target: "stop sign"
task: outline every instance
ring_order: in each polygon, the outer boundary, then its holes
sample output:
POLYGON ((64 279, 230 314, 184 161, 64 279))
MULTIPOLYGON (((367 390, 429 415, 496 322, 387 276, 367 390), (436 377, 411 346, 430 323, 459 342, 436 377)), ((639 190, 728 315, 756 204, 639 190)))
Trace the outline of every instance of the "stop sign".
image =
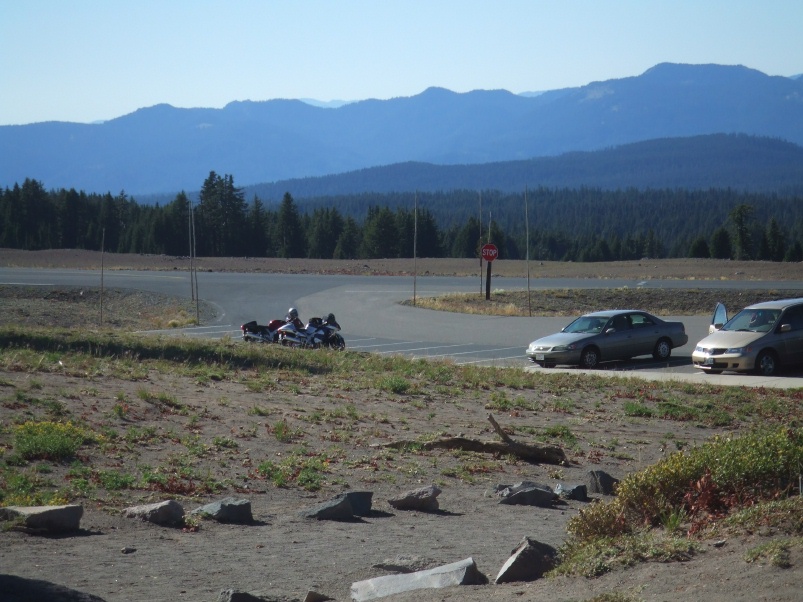
POLYGON ((493 243, 488 243, 483 246, 481 250, 481 254, 482 258, 489 262, 491 262, 498 257, 498 248, 493 243))

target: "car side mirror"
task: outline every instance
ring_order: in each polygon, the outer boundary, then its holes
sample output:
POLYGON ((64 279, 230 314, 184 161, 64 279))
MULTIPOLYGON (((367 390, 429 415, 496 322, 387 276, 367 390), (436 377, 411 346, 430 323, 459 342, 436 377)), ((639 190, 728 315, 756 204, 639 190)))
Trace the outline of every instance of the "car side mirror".
POLYGON ((719 330, 723 327, 724 323, 714 323, 716 324, 711 324, 709 327, 709 334, 711 334, 719 330))
POLYGON ((784 333, 788 332, 792 330, 791 324, 787 323, 785 323, 780 326, 779 331, 780 333, 784 333))

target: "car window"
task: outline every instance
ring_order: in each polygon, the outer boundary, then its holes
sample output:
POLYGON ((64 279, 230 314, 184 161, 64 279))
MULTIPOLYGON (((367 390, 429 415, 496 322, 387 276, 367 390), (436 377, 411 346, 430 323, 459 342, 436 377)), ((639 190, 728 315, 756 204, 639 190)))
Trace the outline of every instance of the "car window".
POLYGON ((626 314, 622 314, 616 316, 612 319, 611 326, 618 331, 630 329, 630 323, 626 314))
POLYGON ((770 309, 744 309, 733 317, 724 325, 722 330, 729 331, 739 331, 768 332, 770 331, 780 315, 780 310, 770 309))
POLYGON ((564 330, 564 332, 571 333, 600 333, 605 325, 607 319, 591 316, 582 316, 567 326, 564 330))
POLYGON ((631 323, 633 328, 639 328, 646 327, 654 325, 654 321, 650 317, 643 314, 631 314, 630 317, 631 323))

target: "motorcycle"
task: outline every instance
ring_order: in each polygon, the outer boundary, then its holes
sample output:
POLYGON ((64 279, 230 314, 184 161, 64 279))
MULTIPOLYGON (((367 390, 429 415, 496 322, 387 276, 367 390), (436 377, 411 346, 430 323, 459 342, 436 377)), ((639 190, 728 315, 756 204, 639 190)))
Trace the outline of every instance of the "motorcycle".
POLYGON ((292 322, 285 324, 278 329, 278 342, 285 346, 308 348, 315 348, 326 347, 341 350, 345 349, 345 341, 339 333, 340 327, 336 320, 334 314, 330 313, 324 318, 315 317, 310 319, 306 326, 302 329, 297 329, 292 322))
POLYGON ((241 326, 243 340, 250 342, 279 343, 279 328, 287 324, 287 320, 277 319, 273 319, 266 325, 260 325, 255 321, 251 321, 242 325, 241 326))

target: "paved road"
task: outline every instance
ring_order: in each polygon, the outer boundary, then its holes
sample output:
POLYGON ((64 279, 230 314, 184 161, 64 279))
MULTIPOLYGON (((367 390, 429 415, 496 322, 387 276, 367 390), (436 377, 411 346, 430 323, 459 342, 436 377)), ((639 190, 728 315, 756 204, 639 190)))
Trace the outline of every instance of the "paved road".
MULTIPOLYGON (((218 307, 218 318, 212 323, 179 331, 187 336, 220 337, 238 337, 240 324, 255 319, 261 323, 284 316, 288 307, 296 306, 303 318, 332 312, 336 315, 349 349, 376 353, 428 358, 448 358, 458 364, 500 365, 539 368, 531 365, 523 354, 530 340, 558 331, 571 320, 564 318, 476 316, 433 311, 398 305, 401 300, 453 292, 481 292, 482 283, 478 277, 390 277, 221 273, 198 273, 200 297, 218 307)), ((597 373, 629 374, 652 378, 672 377, 696 381, 770 385, 777 381, 782 386, 803 386, 802 373, 794 373, 767 382, 750 380, 760 377, 727 375, 715 376, 701 374, 691 366, 691 353, 697 341, 707 334, 709 318, 665 316, 684 321, 689 339, 687 346, 676 349, 668 362, 656 362, 650 358, 604 364, 597 373)), ((104 271, 104 286, 137 289, 190 297, 190 280, 187 272, 104 271)), ((667 289, 669 295, 671 288, 725 288, 734 284, 720 281, 644 281, 568 279, 531 279, 531 289, 647 287, 667 289)), ((100 286, 101 272, 86 270, 38 270, 1 268, 0 284, 100 286)), ((803 297, 803 282, 739 282, 740 289, 799 288, 803 297)), ((494 278, 493 289, 521 290, 526 288, 526 280, 519 278, 494 278)))

